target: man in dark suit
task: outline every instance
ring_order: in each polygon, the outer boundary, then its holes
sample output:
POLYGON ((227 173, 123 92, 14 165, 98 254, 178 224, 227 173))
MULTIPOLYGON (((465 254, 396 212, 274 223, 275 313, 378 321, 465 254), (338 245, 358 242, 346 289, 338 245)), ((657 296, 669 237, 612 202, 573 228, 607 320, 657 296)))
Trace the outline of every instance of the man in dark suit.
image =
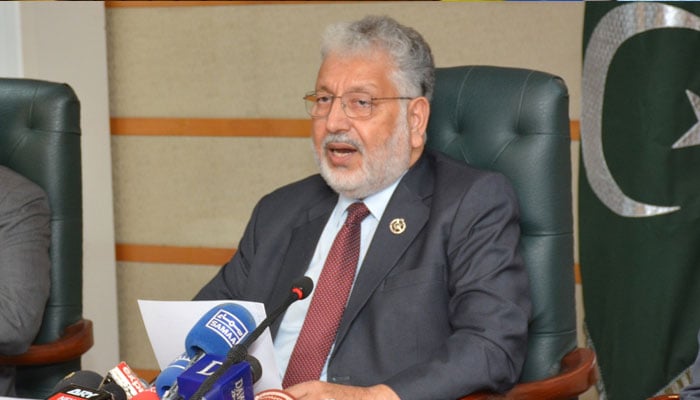
POLYGON ((268 310, 276 308, 287 295, 291 281, 305 274, 317 284, 311 298, 295 303, 272 328, 277 359, 287 392, 299 399, 453 399, 479 390, 506 391, 517 381, 525 358, 530 303, 527 276, 517 249, 520 235, 517 201, 509 183, 499 174, 481 171, 424 149, 434 78, 434 65, 430 48, 418 32, 386 17, 367 17, 354 23, 331 25, 323 38, 322 61, 314 91, 304 97, 313 121, 312 143, 321 173, 281 188, 264 197, 257 205, 234 257, 199 293, 196 299, 233 299, 263 302, 268 310), (361 201, 370 211, 362 221, 358 260, 352 265, 354 282, 340 319, 329 351, 323 351, 320 369, 301 379, 290 379, 290 370, 297 371, 297 355, 319 356, 311 350, 301 350, 297 338, 306 337, 318 310, 331 314, 329 302, 315 308, 314 302, 321 302, 324 274, 331 268, 327 256, 334 253, 336 232, 343 232, 348 205, 361 201))
MULTIPOLYGON (((47 196, 41 188, 29 180, 8 168, 0 166, 0 355, 16 355, 26 352, 39 330, 50 287, 50 260, 49 256, 50 236, 50 214, 47 196)), ((0 366, 0 395, 14 396, 15 367, 11 366, 0 366)))

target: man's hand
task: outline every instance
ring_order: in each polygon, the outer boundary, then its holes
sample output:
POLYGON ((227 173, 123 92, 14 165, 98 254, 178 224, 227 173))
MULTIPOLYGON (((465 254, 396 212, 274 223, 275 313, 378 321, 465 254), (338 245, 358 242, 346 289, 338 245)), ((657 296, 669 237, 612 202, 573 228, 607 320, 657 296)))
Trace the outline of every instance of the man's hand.
POLYGON ((308 381, 290 387, 284 390, 298 400, 396 400, 400 400, 394 391, 388 386, 382 384, 369 387, 361 387, 336 384, 319 381, 308 381))

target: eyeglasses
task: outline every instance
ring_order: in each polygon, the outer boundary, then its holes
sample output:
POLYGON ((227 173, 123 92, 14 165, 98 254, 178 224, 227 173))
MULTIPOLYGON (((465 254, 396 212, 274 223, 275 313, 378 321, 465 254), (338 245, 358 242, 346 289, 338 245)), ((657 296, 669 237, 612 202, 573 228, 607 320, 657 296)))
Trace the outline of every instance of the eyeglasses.
POLYGON ((317 119, 324 118, 328 116, 332 107, 333 102, 336 98, 340 99, 342 108, 347 117, 355 119, 364 119, 369 118, 372 114, 373 106, 376 101, 389 100, 411 100, 415 98, 411 97, 371 97, 369 94, 361 92, 348 92, 340 96, 323 93, 309 92, 303 98, 305 101, 307 111, 310 116, 317 119))

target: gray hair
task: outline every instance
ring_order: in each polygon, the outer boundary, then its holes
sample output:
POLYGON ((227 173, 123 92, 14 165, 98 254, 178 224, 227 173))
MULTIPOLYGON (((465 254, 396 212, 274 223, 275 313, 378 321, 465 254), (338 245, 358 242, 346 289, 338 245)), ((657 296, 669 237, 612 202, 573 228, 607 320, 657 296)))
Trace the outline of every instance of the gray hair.
POLYGON ((412 28, 402 25, 395 20, 387 16, 368 16, 360 20, 349 23, 343 22, 330 25, 322 36, 321 55, 324 60, 331 53, 340 54, 346 53, 350 55, 372 51, 378 48, 386 51, 395 64, 396 69, 393 79, 401 95, 414 97, 423 95, 431 100, 434 88, 434 72, 435 68, 432 53, 428 44, 420 34, 412 28))

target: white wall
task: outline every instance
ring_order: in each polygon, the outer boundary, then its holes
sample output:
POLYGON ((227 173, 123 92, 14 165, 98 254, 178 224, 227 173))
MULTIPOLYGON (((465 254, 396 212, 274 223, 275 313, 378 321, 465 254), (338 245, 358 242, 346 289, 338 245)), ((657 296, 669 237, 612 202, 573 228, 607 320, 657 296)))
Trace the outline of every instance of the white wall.
POLYGON ((0 3, 0 56, 0 76, 16 77, 21 75, 22 68, 22 64, 19 34, 19 6, 16 2, 0 3))
POLYGON ((34 78, 68 83, 76 92, 81 103, 84 244, 83 249, 83 290, 84 316, 94 322, 95 345, 83 358, 83 368, 103 374, 119 362, 112 184, 108 99, 108 85, 104 3, 100 2, 0 2, 0 76, 34 78))

